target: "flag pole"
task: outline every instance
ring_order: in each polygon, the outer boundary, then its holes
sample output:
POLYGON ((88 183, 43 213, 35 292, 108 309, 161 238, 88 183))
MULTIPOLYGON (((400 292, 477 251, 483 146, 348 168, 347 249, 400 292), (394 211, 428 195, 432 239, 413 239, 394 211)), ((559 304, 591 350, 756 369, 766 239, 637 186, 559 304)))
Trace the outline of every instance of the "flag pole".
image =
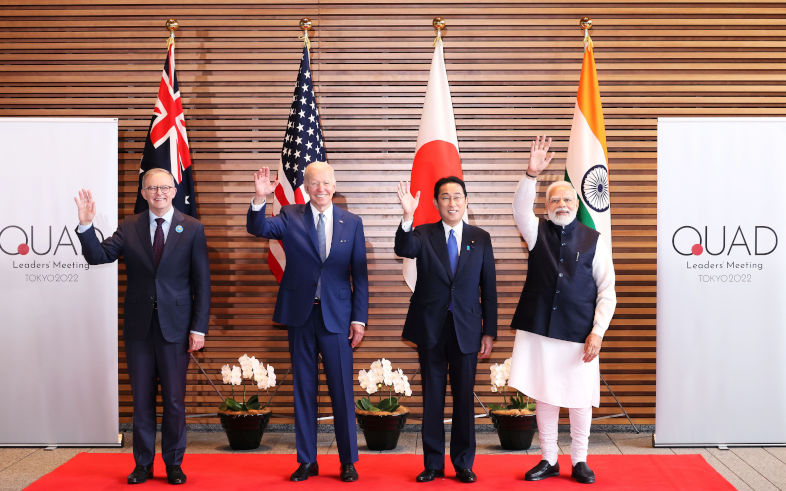
POLYGON ((300 29, 303 31, 303 35, 299 38, 302 38, 309 52, 310 52, 310 41, 308 31, 312 29, 313 22, 309 18, 305 17, 300 19, 299 23, 300 29))
POLYGON ((443 18, 439 17, 435 17, 432 22, 432 24, 436 31, 436 34, 433 45, 436 46, 437 42, 441 39, 441 33, 446 27, 446 22, 443 18))
POLYGON ((174 18, 170 18, 166 21, 165 26, 170 32, 170 34, 167 40, 167 48, 175 42, 175 31, 178 30, 179 26, 178 20, 174 18))
POLYGON ((593 22, 591 18, 586 16, 581 18, 579 22, 580 29, 582 29, 584 33, 584 43, 591 42, 590 31, 592 27, 593 22))
MULTIPOLYGON (((626 410, 614 392, 605 378, 602 373, 599 372, 600 378, 608 391, 622 412, 620 413, 593 417, 592 420, 597 420, 621 417, 625 417, 636 433, 639 433, 639 430, 633 422, 626 410)), ((586 48, 587 45, 592 46, 592 40, 590 35, 590 31, 593 26, 593 22, 590 17, 584 16, 579 21, 579 26, 582 31, 583 29, 584 37, 583 42, 586 48)))
MULTIPOLYGON (((308 32, 313 29, 313 23, 309 18, 305 17, 300 19, 299 26, 303 33, 299 38, 304 40, 305 47, 308 51, 310 57, 310 40, 308 32)), ((327 416, 318 416, 316 421, 322 421, 334 419, 334 417, 332 414, 327 416)), ((319 390, 319 380, 317 380, 317 410, 319 414, 320 401, 319 390)))

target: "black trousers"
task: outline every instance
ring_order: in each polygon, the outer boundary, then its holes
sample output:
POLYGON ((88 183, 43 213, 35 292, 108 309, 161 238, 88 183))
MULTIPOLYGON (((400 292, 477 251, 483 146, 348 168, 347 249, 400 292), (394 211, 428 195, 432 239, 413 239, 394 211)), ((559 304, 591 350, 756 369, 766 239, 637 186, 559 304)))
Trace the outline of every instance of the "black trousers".
POLYGON ((476 447, 474 421, 474 405, 473 394, 478 352, 463 354, 459 347, 452 315, 449 311, 439 341, 433 348, 419 348, 418 353, 422 376, 423 398, 423 413, 422 436, 424 451, 424 468, 440 470, 444 468, 445 441, 444 412, 447 378, 449 376, 453 401, 452 423, 450 449, 450 458, 455 469, 472 468, 476 447))
POLYGON ((160 382, 163 414, 161 431, 162 435, 161 442, 163 460, 168 465, 181 465, 186 448, 185 393, 187 368, 190 360, 187 343, 169 343, 163 337, 157 316, 154 312, 151 327, 144 339, 125 339, 125 347, 133 398, 133 454, 137 465, 152 465, 155 451, 156 427, 156 394, 160 382))

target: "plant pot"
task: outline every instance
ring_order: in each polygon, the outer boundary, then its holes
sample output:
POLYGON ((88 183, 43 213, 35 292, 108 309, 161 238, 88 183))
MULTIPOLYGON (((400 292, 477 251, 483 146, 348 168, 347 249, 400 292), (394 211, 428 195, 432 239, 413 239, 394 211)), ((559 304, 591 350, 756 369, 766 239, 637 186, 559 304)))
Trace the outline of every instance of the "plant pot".
POLYGON ((396 448, 401 430, 405 424, 408 412, 401 407, 394 413, 385 412, 377 413, 356 409, 356 414, 358 425, 363 431, 367 446, 369 450, 390 450, 396 448))
POLYGON ((249 450, 259 448, 262 436, 271 416, 272 412, 269 408, 262 410, 246 412, 232 411, 223 411, 218 413, 222 426, 226 433, 230 447, 234 450, 249 450))
POLYGON ((534 434, 537 430, 536 418, 535 414, 501 414, 497 411, 492 411, 490 415, 495 428, 497 429, 501 447, 507 450, 526 450, 530 448, 534 434))

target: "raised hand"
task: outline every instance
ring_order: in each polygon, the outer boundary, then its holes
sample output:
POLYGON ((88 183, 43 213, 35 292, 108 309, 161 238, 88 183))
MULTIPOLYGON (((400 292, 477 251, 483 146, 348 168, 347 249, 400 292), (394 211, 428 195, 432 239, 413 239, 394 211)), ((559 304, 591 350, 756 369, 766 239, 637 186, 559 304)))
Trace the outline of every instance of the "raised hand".
POLYGON ((538 136, 531 142, 530 151, 530 159, 526 173, 531 177, 536 177, 548 166, 555 154, 555 152, 547 153, 551 144, 551 138, 544 135, 542 137, 538 136))
POLYGON ((261 204, 269 194, 273 193, 275 189, 275 182, 270 182, 270 168, 264 167, 254 173, 255 194, 254 201, 257 204, 261 204))
POLYGON ((399 181, 397 192, 403 211, 403 221, 409 221, 413 220, 415 211, 418 205, 420 197, 420 191, 413 197, 410 191, 410 184, 399 181))
POLYGON ((78 216, 80 225, 86 226, 91 224, 96 214, 96 204, 93 198, 90 190, 81 189, 78 194, 74 199, 78 209, 78 216))

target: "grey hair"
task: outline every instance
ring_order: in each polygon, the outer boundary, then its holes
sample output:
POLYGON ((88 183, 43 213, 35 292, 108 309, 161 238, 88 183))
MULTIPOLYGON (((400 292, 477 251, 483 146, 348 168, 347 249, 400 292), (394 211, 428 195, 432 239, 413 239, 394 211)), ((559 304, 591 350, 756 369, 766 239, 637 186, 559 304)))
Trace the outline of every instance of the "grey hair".
POLYGON ((151 168, 144 173, 142 177, 142 187, 145 188, 145 183, 148 177, 157 174, 162 174, 167 175, 172 178, 173 187, 175 185, 175 181, 174 177, 168 170, 161 168, 151 168))
POLYGON ((562 180, 560 181, 555 181, 549 185, 546 191, 546 201, 548 201, 550 197, 553 190, 559 187, 567 187, 571 189, 575 194, 578 200, 578 196, 577 192, 571 183, 567 181, 562 180))
POLYGON ((308 179, 309 175, 313 172, 321 170, 328 170, 332 179, 333 183, 336 183, 334 170, 331 165, 324 161, 315 161, 306 166, 304 173, 304 181, 308 179))

